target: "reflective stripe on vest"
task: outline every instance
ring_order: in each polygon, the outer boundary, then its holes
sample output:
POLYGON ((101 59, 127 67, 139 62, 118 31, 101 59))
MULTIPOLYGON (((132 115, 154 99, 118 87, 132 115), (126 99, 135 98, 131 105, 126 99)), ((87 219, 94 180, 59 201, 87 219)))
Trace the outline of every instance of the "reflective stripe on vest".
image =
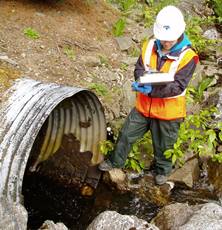
MULTIPOLYGON (((186 116, 185 90, 183 93, 174 97, 160 98, 152 98, 141 93, 137 93, 136 108, 140 112, 145 116, 155 118, 166 120, 171 120, 184 117, 186 116)), ((167 59, 163 66, 162 66, 160 71, 165 72, 170 72, 174 74, 188 63, 196 54, 193 50, 188 48, 182 52, 178 58, 174 56, 174 59, 167 59)), ((150 69, 156 69, 157 61, 157 53, 153 50, 154 44, 155 39, 151 39, 149 43, 144 46, 142 52, 142 57, 146 72, 150 69)))

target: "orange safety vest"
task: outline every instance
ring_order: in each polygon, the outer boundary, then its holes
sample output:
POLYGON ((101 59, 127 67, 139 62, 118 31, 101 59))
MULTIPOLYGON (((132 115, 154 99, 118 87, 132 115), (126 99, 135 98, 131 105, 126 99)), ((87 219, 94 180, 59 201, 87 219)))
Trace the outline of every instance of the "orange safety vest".
MULTIPOLYGON (((165 120, 173 120, 178 118, 182 118, 186 116, 186 108, 185 95, 185 91, 179 95, 174 97, 160 98, 152 98, 148 96, 138 92, 137 94, 136 105, 137 110, 147 117, 155 118, 165 120)), ((198 55, 191 49, 189 48, 181 52, 181 53, 177 60, 169 59, 168 58, 160 70, 162 72, 168 73, 169 72, 174 72, 174 74, 190 62, 193 57, 198 55)), ((152 39, 149 43, 145 43, 142 50, 142 58, 144 65, 146 71, 148 68, 147 66, 152 69, 156 69, 157 65, 157 54, 154 49, 154 40, 152 39)))

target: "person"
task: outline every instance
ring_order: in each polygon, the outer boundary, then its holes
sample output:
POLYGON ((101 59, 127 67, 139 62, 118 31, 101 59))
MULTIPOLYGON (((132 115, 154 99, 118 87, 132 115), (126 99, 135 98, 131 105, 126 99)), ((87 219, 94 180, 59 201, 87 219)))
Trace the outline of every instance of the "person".
POLYGON ((170 5, 163 8, 157 15, 154 25, 153 30, 155 38, 147 42, 143 45, 142 52, 135 66, 134 74, 135 80, 132 84, 132 90, 136 91, 136 104, 127 117, 120 132, 115 149, 109 158, 99 164, 99 169, 103 171, 109 171, 113 168, 123 168, 128 155, 134 142, 143 136, 147 131, 151 131, 154 154, 154 158, 155 184, 160 185, 165 183, 172 170, 172 159, 165 159, 164 152, 168 149, 173 148, 174 144, 177 140, 178 136, 178 131, 181 123, 186 115, 186 110, 185 91, 197 65, 198 61, 198 56, 192 48, 191 43, 185 33, 185 26, 186 26, 182 12, 175 6, 170 5), (143 72, 158 71, 165 73, 172 73, 174 76, 174 81, 158 85, 150 84, 140 85, 137 79, 145 73, 143 72))

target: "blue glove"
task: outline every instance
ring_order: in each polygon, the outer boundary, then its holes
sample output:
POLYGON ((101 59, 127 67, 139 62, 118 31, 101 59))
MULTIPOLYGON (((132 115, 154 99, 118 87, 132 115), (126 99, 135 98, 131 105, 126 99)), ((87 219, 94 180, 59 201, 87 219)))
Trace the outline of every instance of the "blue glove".
POLYGON ((132 90, 135 91, 140 92, 146 95, 148 95, 152 90, 152 86, 149 84, 141 85, 140 86, 138 82, 133 82, 132 85, 132 90))

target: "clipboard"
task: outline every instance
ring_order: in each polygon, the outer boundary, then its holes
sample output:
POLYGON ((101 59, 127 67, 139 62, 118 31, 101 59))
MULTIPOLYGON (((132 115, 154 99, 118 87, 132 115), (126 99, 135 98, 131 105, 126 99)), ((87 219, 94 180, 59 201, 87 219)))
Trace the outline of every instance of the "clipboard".
POLYGON ((155 84, 159 85, 164 84, 171 82, 175 81, 174 80, 174 74, 172 73, 165 73, 156 71, 154 72, 146 72, 143 76, 139 77, 138 82, 141 84, 139 85, 150 84, 156 85, 155 84))

